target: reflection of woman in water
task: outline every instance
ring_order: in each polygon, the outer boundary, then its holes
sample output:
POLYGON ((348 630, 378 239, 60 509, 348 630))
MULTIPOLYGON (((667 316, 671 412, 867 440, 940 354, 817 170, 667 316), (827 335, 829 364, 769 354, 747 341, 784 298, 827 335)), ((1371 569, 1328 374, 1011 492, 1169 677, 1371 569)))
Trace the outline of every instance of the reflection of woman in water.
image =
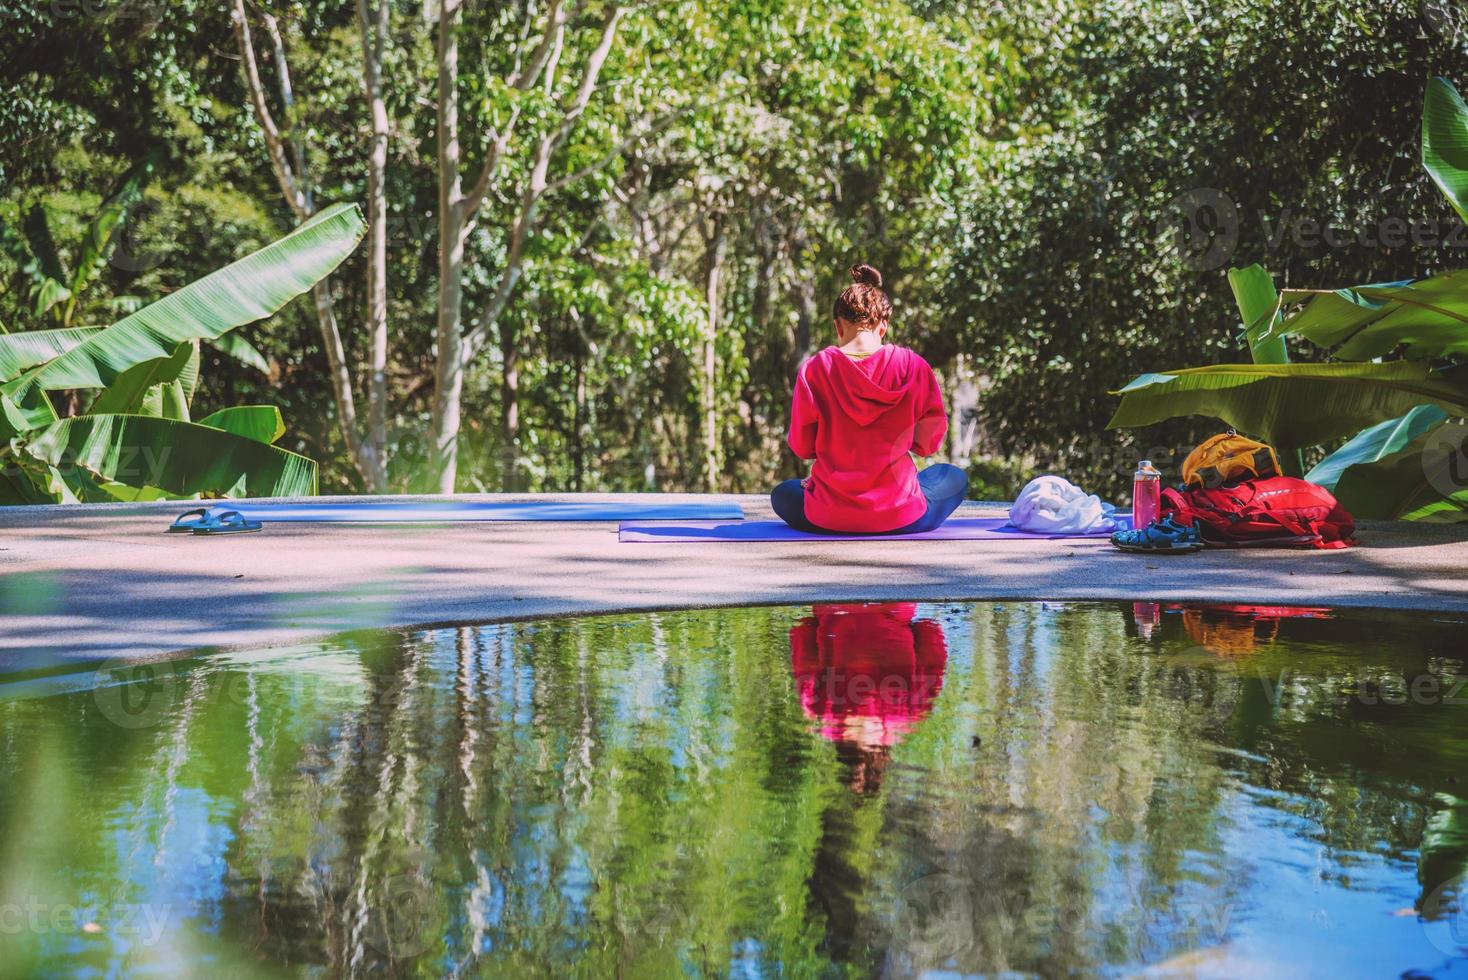
POLYGON ((941 626, 933 620, 915 620, 917 606, 912 603, 872 604, 818 605, 791 630, 792 666, 797 691, 806 714, 819 723, 821 735, 836 743, 839 756, 851 769, 850 787, 860 793, 871 793, 878 789, 893 745, 926 717, 941 689, 947 650, 941 626))
POLYGON ((830 799, 822 815, 820 834, 808 881, 810 908, 825 924, 824 951, 836 962, 866 970, 863 950, 855 942, 864 932, 857 898, 866 888, 861 862, 853 862, 863 851, 857 816, 877 794, 894 745, 929 714, 943 683, 947 647, 941 626, 933 620, 915 620, 916 606, 910 603, 818 605, 791 630, 792 667, 796 690, 805 714, 818 724, 821 736, 834 742, 853 795, 843 793, 830 799))

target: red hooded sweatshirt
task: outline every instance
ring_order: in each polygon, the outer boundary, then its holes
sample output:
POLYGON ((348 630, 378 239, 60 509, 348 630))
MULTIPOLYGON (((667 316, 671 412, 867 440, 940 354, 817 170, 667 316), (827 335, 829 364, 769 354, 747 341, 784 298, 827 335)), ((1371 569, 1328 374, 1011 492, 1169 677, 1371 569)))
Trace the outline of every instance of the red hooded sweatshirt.
POLYGON ((813 356, 801 367, 795 386, 788 445, 799 458, 814 460, 805 500, 805 517, 817 526, 833 531, 880 533, 896 530, 914 522, 927 511, 909 451, 925 458, 939 450, 947 430, 947 417, 938 382, 930 366, 917 354, 901 346, 885 345, 869 356, 858 361, 831 345, 813 356))

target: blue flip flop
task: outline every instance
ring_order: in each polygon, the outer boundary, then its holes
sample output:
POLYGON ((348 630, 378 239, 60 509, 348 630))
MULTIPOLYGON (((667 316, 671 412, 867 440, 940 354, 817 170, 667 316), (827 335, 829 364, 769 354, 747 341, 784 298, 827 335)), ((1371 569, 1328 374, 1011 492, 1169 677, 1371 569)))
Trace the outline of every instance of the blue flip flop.
POLYGON ((210 520, 210 514, 207 509, 199 508, 187 512, 179 516, 171 526, 167 529, 168 533, 186 533, 206 525, 210 520))
POLYGON ((1110 538, 1114 546, 1124 551, 1137 553, 1176 554, 1193 553, 1206 547, 1197 525, 1181 525, 1170 516, 1154 522, 1142 529, 1117 531, 1110 538))
POLYGON ((195 509, 180 516, 168 530, 171 533, 191 532, 196 535, 213 535, 256 532, 262 530, 263 526, 261 522, 245 519, 239 512, 231 510, 219 511, 204 509, 195 509))

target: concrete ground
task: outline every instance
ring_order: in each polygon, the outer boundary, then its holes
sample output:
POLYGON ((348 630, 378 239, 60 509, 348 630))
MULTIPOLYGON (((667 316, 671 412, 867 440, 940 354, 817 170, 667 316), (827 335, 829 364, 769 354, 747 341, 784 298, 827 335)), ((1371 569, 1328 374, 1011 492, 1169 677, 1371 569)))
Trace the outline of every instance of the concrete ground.
MULTIPOLYGON (((216 538, 162 533, 185 505, 172 503, 0 509, 0 672, 25 671, 108 659, 157 657, 202 647, 241 648, 281 645, 331 633, 370 627, 408 627, 610 611, 844 600, 917 599, 1140 599, 1350 606, 1468 612, 1468 528, 1401 524, 1364 524, 1361 546, 1344 552, 1220 551, 1177 557, 1123 555, 1102 539, 1014 542, 875 541, 768 543, 618 544, 616 523, 469 523, 450 525, 275 524, 256 534, 216 538)), ((772 517, 764 497, 737 497, 751 519, 772 517)), ((614 494, 542 499, 617 499, 614 494)))

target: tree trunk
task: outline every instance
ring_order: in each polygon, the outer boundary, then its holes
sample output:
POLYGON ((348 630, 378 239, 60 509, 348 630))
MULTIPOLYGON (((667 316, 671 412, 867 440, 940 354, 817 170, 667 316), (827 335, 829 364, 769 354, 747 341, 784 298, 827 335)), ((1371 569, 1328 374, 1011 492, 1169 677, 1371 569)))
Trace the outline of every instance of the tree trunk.
POLYGON ((585 443, 584 434, 586 403, 585 367, 585 353, 578 341, 575 357, 575 393, 572 446, 574 466, 573 485, 574 492, 583 492, 585 443))
POLYGON ((956 357, 952 371, 952 385, 949 436, 949 462, 966 470, 977 452, 979 441, 978 417, 979 391, 966 356, 961 354, 956 357))
POLYGON ((388 27, 389 0, 378 0, 369 9, 369 0, 359 0, 358 11, 363 46, 364 86, 372 121, 372 136, 368 165, 368 200, 367 215, 370 228, 368 254, 368 332, 371 339, 371 364, 368 390, 369 410, 368 436, 364 456, 367 482, 372 493, 387 490, 386 453, 388 324, 387 319, 387 249, 388 215, 385 182, 389 134, 389 120, 382 92, 382 60, 388 27))
POLYGON ((458 132, 458 52, 456 20, 461 0, 442 0, 438 36, 438 102, 437 106, 439 189, 439 257, 437 302, 435 390, 432 408, 430 457, 434 487, 441 493, 455 492, 463 381, 462 290, 464 239, 460 202, 462 197, 458 132))
MULTIPOLYGON (((614 3, 606 10, 597 44, 588 56, 570 102, 564 105, 559 124, 539 137, 522 193, 519 213, 511 227, 504 266, 495 292, 467 332, 463 323, 463 265, 466 238, 478 211, 492 190, 500 162, 508 149, 520 111, 516 108, 501 128, 492 128, 483 165, 467 196, 463 190, 458 123, 458 64, 457 19, 464 0, 440 0, 438 44, 438 141, 440 236, 436 370, 431 439, 432 466, 439 492, 452 492, 455 484, 464 369, 499 324, 523 270, 524 249, 535 227, 537 208, 546 193, 565 187, 611 163, 617 152, 551 181, 548 176, 551 157, 568 139, 595 92, 599 75, 611 52, 624 8, 614 3)), ((547 95, 552 92, 566 25, 572 14, 556 0, 550 4, 545 33, 525 63, 518 63, 505 82, 523 93, 543 79, 547 95)), ((517 351, 501 343, 506 356, 504 368, 502 422, 506 453, 518 453, 519 424, 517 351)), ((505 475, 511 484, 519 479, 517 457, 505 475)))
POLYGON ((522 491, 519 457, 520 423, 519 412, 519 392, 520 388, 518 334, 516 330, 506 325, 501 328, 501 353, 503 369, 501 391, 501 481, 502 489, 508 492, 522 491))
MULTIPOLYGON (((790 379, 793 384, 801 365, 810 351, 816 313, 816 284, 812 274, 796 275, 794 294, 797 313, 791 348, 791 361, 788 367, 790 379)), ((805 260, 805 239, 803 234, 798 234, 790 241, 790 255, 797 268, 809 267, 805 260)))
POLYGON ((350 369, 346 362, 335 313, 330 280, 326 277, 311 289, 328 360, 329 371, 338 408, 339 424, 350 459, 366 481, 368 473, 363 465, 363 449, 359 433, 350 369))
MULTIPOLYGON (((284 199, 299 225, 316 213, 305 166, 305 153, 300 140, 294 135, 288 140, 275 122, 260 74, 244 0, 233 0, 231 11, 232 28, 240 55, 242 69, 254 116, 263 136, 271 166, 284 199)), ((338 423, 351 463, 369 487, 373 486, 372 468, 360 436, 351 375, 337 321, 329 278, 323 278, 312 290, 324 350, 328 358, 329 373, 337 408, 338 423)), ((263 18, 273 46, 282 103, 288 115, 293 115, 294 99, 283 41, 275 17, 264 13, 263 18)))
POLYGON ((716 217, 707 250, 706 284, 706 300, 708 316, 703 345, 702 386, 702 428, 704 485, 707 492, 718 492, 720 479, 718 407, 717 387, 718 373, 716 342, 720 321, 720 290, 726 246, 726 240, 721 219, 716 217))

